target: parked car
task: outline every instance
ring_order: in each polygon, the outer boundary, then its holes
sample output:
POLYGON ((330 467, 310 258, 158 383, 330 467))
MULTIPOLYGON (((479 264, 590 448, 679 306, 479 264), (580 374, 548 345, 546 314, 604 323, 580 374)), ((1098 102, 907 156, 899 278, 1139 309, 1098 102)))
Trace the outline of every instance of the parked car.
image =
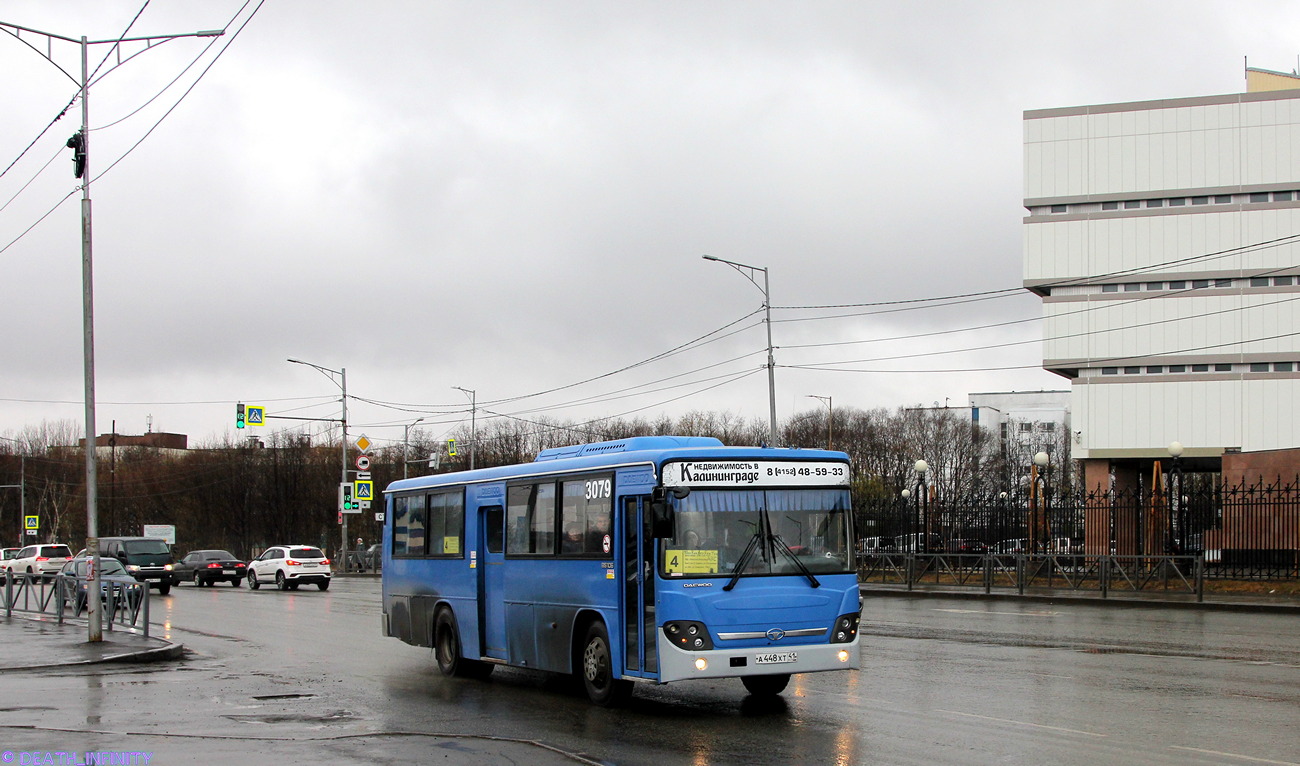
POLYGON ((859 550, 863 555, 878 555, 895 551, 894 541, 894 537, 869 537, 861 539, 859 550))
POLYGON ((999 555, 1013 555, 1019 553, 1026 553, 1030 551, 1029 538, 1019 538, 1006 540, 996 543, 992 549, 992 553, 999 555))
POLYGON ((174 571, 179 581, 190 581, 197 586, 212 585, 228 580, 234 587, 239 587, 247 574, 247 564, 230 552, 223 550, 198 550, 186 554, 176 565, 174 571))
POLYGON ((988 550, 988 546, 984 543, 980 541, 971 539, 960 539, 956 538, 948 541, 946 548, 947 552, 951 553, 966 554, 983 554, 988 550))
POLYGON ((17 553, 22 549, 19 548, 0 548, 0 562, 7 561, 16 557, 17 553))
POLYGON ((303 545, 280 545, 267 548, 260 556, 248 563, 247 577, 250 588, 257 591, 263 583, 274 583, 279 590, 297 590, 301 584, 316 584, 321 591, 328 590, 331 579, 330 561, 319 548, 303 545))
MULTIPOLYGON (((111 558, 101 558, 99 575, 101 586, 101 598, 103 603, 107 605, 112 597, 123 599, 133 608, 138 607, 143 596, 143 588, 118 560, 111 558)), ((81 557, 68 560, 56 577, 62 582, 64 603, 75 612, 85 608, 87 587, 87 568, 91 559, 81 557)))
POLYGON ((61 544, 40 544, 26 546, 18 551, 13 558, 3 561, 4 569, 15 574, 41 575, 45 579, 52 579, 72 557, 69 547, 61 544))
POLYGON ((915 533, 908 535, 902 535, 894 538, 895 550, 901 552, 920 552, 937 553, 944 550, 942 537, 937 533, 929 533, 927 537, 924 533, 915 533))
POLYGON ((372 571, 378 572, 382 566, 382 543, 376 543, 369 546, 366 551, 363 558, 363 564, 372 571))
POLYGON ((100 547, 101 559, 106 557, 117 559, 131 575, 141 582, 147 582, 152 586, 157 587, 160 594, 166 595, 179 580, 174 570, 174 561, 170 547, 166 541, 161 538, 137 537, 100 537, 100 547))

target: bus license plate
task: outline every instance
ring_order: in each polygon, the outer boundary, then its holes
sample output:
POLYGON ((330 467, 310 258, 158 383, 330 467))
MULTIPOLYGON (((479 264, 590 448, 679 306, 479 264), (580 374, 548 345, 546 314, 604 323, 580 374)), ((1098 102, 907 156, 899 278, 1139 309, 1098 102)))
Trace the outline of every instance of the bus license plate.
POLYGON ((797 652, 786 652, 784 653, 777 653, 759 654, 755 656, 755 664, 775 664, 792 663, 797 662, 798 656, 797 652))

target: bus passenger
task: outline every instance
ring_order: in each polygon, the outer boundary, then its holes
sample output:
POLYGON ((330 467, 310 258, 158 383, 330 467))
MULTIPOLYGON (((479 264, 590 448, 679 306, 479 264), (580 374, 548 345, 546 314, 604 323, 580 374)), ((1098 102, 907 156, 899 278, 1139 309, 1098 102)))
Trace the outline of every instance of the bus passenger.
POLYGON ((581 525, 577 523, 571 523, 566 528, 565 536, 562 543, 562 553, 583 553, 583 539, 581 525))

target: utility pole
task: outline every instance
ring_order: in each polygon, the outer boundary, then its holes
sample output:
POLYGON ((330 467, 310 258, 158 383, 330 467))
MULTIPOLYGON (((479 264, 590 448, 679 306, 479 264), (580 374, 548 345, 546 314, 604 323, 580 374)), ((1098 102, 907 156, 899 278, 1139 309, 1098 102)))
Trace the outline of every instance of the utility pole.
POLYGON ((476 391, 457 386, 453 386, 454 389, 459 390, 469 395, 471 399, 471 429, 470 452, 470 470, 475 469, 476 431, 476 391))
MULTIPOLYGON (((89 149, 90 137, 88 98, 90 83, 88 63, 88 46, 104 44, 119 46, 125 42, 143 42, 147 49, 157 42, 186 37, 215 37, 224 35, 224 29, 177 34, 90 40, 85 36, 75 38, 1 22, 0 28, 19 40, 23 32, 43 37, 46 43, 45 58, 79 86, 81 105, 81 127, 66 145, 74 150, 74 174, 82 180, 81 216, 82 245, 83 339, 85 406, 85 451, 87 534, 86 553, 92 559, 89 592, 98 594, 101 588, 97 509, 97 470, 94 374, 93 297, 92 241, 89 149), (54 39, 80 45, 81 76, 79 80, 54 61, 51 52, 54 39)), ((88 642, 102 642, 101 604, 99 598, 88 598, 88 642)))
POLYGON ((771 322, 771 305, 768 269, 731 261, 708 255, 702 255, 705 260, 719 262, 731 266, 753 283, 764 295, 765 322, 767 333, 767 362, 769 393, 770 423, 770 447, 776 447, 778 439, 774 371, 775 366, 771 322), (763 272, 763 284, 760 288, 754 276, 755 272, 763 272))

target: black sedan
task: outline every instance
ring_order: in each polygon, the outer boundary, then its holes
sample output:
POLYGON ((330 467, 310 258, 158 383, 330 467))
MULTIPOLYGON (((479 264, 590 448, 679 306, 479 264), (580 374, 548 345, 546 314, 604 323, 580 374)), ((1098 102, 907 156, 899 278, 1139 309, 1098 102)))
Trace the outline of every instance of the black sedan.
POLYGON ((191 581, 197 586, 212 585, 226 580, 236 587, 240 586, 247 571, 247 563, 225 550, 198 550, 188 553, 173 569, 180 581, 191 581))

